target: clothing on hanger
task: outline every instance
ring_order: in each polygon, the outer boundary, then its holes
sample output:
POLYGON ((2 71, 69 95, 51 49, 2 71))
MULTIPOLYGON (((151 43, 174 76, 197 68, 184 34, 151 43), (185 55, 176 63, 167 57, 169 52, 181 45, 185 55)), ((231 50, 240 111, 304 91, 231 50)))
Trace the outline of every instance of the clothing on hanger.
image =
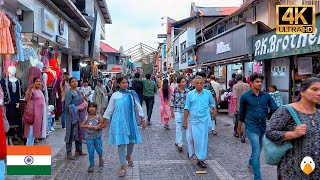
POLYGON ((6 16, 6 15, 0 12, 0 47, 0 54, 14 54, 14 49, 11 36, 10 29, 10 21, 6 16))
POLYGON ((23 45, 23 50, 24 60, 29 61, 32 59, 38 59, 38 58, 35 51, 31 46, 23 45))
POLYGON ((22 44, 22 36, 21 34, 22 28, 21 26, 16 20, 15 23, 16 24, 14 28, 15 37, 16 41, 16 59, 22 62, 25 60, 24 58, 22 44))
POLYGON ((14 49, 15 53, 17 53, 16 44, 16 39, 14 29, 16 24, 14 20, 7 14, 6 15, 6 16, 9 20, 10 21, 10 25, 9 29, 12 41, 12 42, 14 49))

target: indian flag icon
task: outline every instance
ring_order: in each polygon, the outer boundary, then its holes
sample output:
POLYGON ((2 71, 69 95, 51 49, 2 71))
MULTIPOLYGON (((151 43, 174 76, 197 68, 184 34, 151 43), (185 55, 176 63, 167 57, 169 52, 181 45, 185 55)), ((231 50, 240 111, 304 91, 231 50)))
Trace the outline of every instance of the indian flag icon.
POLYGON ((8 146, 7 149, 7 175, 51 175, 51 147, 49 146, 8 146))

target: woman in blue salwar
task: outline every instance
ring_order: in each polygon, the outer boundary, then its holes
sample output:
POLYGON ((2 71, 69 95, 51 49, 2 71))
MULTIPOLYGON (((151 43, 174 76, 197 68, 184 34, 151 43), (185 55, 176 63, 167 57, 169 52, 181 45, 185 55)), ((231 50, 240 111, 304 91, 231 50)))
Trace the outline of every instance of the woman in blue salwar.
POLYGON ((135 106, 141 119, 141 123, 143 130, 146 126, 144 119, 144 114, 140 102, 139 98, 135 91, 128 91, 128 82, 125 78, 121 77, 116 80, 120 88, 119 91, 112 94, 108 107, 103 116, 105 121, 111 120, 109 134, 108 142, 110 145, 114 145, 118 146, 118 150, 121 168, 118 174, 119 177, 124 177, 126 174, 126 165, 133 167, 133 162, 131 156, 133 150, 134 144, 138 144, 142 141, 139 129, 137 123, 135 112, 135 106), (127 152, 125 151, 127 147, 127 152))
POLYGON ((82 141, 84 134, 84 130, 80 128, 80 126, 87 114, 86 107, 87 109, 87 103, 84 99, 83 95, 82 94, 78 89, 77 91, 78 82, 76 78, 73 77, 69 79, 70 88, 65 97, 65 104, 67 117, 66 122, 66 134, 65 138, 67 155, 67 159, 72 160, 74 160, 74 157, 72 155, 72 142, 75 141, 76 151, 75 155, 78 156, 82 156, 86 155, 82 150, 82 141))

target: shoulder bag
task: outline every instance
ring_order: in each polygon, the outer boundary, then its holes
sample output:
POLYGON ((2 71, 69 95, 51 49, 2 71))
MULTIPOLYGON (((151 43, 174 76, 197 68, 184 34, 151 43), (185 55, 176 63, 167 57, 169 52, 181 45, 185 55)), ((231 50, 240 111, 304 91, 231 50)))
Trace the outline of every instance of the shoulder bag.
MULTIPOLYGON (((264 152, 265 162, 270 165, 277 165, 281 160, 285 153, 293 147, 290 141, 286 141, 282 144, 277 144, 267 139, 266 135, 264 135, 263 140, 263 146, 264 152)), ((301 122, 298 116, 294 110, 290 105, 285 105, 285 106, 295 121, 297 125, 301 125, 301 122)))
POLYGON ((133 92, 134 91, 130 91, 131 94, 133 98, 134 104, 134 111, 136 119, 137 125, 140 126, 141 126, 141 117, 140 117, 138 109, 136 103, 135 98, 133 92))

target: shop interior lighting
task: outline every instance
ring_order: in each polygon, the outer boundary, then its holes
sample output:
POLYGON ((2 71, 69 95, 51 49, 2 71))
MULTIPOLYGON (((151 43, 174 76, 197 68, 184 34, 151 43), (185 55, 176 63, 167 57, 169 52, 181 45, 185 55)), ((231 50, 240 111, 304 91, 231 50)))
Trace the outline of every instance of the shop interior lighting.
POLYGON ((19 7, 16 11, 16 13, 18 16, 22 15, 22 9, 19 7))

